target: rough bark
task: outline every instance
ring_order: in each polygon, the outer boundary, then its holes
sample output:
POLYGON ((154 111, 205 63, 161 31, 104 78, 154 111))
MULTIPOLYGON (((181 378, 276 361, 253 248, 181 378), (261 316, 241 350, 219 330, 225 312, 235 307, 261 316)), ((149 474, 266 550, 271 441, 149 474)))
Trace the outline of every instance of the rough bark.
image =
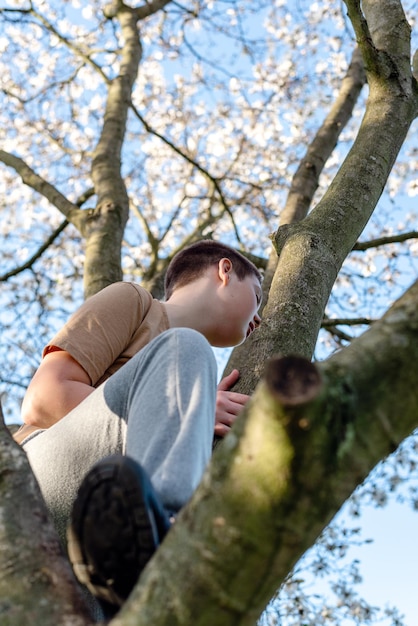
POLYGON ((117 13, 121 28, 124 42, 122 50, 119 73, 109 84, 103 129, 93 157, 92 168, 92 177, 97 199, 96 208, 88 212, 82 232, 85 239, 85 252, 84 290, 86 298, 108 285, 123 278, 120 257, 123 234, 129 214, 129 200, 121 170, 121 154, 126 127, 126 122, 131 99, 132 88, 135 81, 142 52, 135 11, 120 3, 117 13), (107 275, 103 277, 103 264, 107 269, 107 275))
POLYGON ((57 535, 50 521, 37 484, 31 471, 25 455, 18 445, 14 442, 7 428, 1 422, 0 429, 0 621, 3 626, 25 626, 29 624, 47 626, 86 626, 91 623, 84 598, 80 592, 67 559, 63 552, 57 535))

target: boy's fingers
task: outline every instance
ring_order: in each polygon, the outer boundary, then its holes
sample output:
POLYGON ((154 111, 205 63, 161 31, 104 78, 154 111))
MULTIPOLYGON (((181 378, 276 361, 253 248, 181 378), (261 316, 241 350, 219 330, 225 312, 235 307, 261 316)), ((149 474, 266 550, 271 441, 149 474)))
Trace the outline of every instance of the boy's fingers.
POLYGON ((223 391, 229 390, 237 381, 240 375, 238 370, 234 369, 231 373, 222 379, 218 385, 218 390, 223 391))
POLYGON ((234 414, 235 413, 246 404, 250 397, 248 395, 235 392, 218 390, 217 399, 217 404, 225 409, 229 412, 234 414))

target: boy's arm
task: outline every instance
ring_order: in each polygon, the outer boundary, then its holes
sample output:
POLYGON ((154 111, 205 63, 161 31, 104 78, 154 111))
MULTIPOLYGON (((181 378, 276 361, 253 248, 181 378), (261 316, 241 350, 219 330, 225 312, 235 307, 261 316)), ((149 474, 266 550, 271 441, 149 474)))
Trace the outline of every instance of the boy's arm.
MULTIPOLYGON (((74 408, 94 390, 88 375, 78 362, 67 352, 63 350, 57 350, 47 354, 42 361, 28 388, 22 404, 22 418, 25 424, 31 425, 40 428, 47 428, 57 422, 74 408)), ((249 399, 247 395, 229 391, 230 387, 239 379, 239 370, 234 370, 218 384, 218 388, 216 405, 215 434, 223 437, 228 433, 237 416, 249 399)))
POLYGON ((42 428, 47 428, 55 423, 75 407, 94 390, 88 375, 78 362, 67 352, 63 350, 57 350, 47 354, 43 359, 28 388, 22 404, 22 418, 25 423, 42 428))

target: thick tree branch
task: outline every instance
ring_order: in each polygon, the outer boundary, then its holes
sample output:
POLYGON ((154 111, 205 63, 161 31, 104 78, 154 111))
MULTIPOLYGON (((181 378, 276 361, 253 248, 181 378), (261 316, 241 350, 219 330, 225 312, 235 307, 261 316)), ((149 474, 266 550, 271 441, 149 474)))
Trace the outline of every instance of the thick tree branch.
MULTIPOLYGON (((293 177, 284 208, 280 215, 280 225, 297 223, 306 217, 311 206, 314 195, 318 187, 320 176, 327 161, 334 149, 342 132, 351 118, 356 103, 366 80, 363 61, 359 48, 355 48, 346 74, 342 81, 340 90, 329 112, 314 138, 293 177)), ((272 279, 278 263, 277 253, 273 249, 265 276, 264 291, 265 301, 267 301, 272 279)))
MULTIPOLYGON (((352 249, 375 208, 409 128, 418 111, 418 97, 410 66, 404 67, 405 50, 409 48, 409 27, 398 21, 405 18, 400 10, 395 16, 399 19, 382 20, 377 24, 369 25, 370 30, 382 46, 387 41, 387 49, 379 50, 389 58, 396 69, 389 77, 368 74, 370 91, 366 111, 355 143, 323 198, 309 215, 300 224, 284 225, 277 231, 275 243, 280 259, 272 286, 272 293, 279 293, 280 303, 271 299, 263 313, 267 322, 281 328, 280 344, 275 349, 284 353, 295 352, 310 357, 313 352, 324 310, 336 277, 346 256, 352 249), (377 27, 388 28, 391 24, 397 33, 404 33, 405 39, 395 48, 391 34, 386 37, 377 34, 377 27)), ((400 5, 396 0, 383 0, 378 3, 380 16, 400 5)), ((266 337, 275 330, 266 326, 266 337)))
POLYGON ((316 366, 301 358, 273 359, 244 413, 215 455, 201 485, 141 578, 138 586, 112 626, 181 626, 215 624, 219 626, 253 626, 269 599, 300 557, 313 542, 359 483, 363 481, 376 463, 394 450, 418 423, 418 392, 416 381, 418 362, 418 281, 371 329, 327 361, 316 366), (190 577, 190 563, 198 564, 190 577))
POLYGON ((86 241, 86 253, 84 283, 85 297, 90 296, 109 284, 123 279, 120 252, 124 231, 129 215, 129 200, 125 184, 121 172, 121 153, 126 129, 127 117, 132 91, 142 54, 142 48, 138 32, 136 15, 134 10, 121 3, 118 6, 117 17, 120 23, 124 43, 122 47, 119 74, 109 83, 103 127, 93 157, 91 174, 97 198, 97 206, 90 213, 83 226, 82 233, 86 241), (103 265, 108 268, 107 276, 103 276, 103 265))
POLYGON ((123 200, 127 199, 126 189, 120 174, 121 158, 121 151, 126 128, 126 122, 132 88, 135 81, 142 53, 142 48, 133 10, 124 7, 118 13, 125 45, 122 48, 119 74, 111 82, 109 86, 103 128, 93 157, 92 174, 95 188, 99 204, 107 199, 114 200, 115 196, 114 185, 118 186, 117 193, 122 196, 123 200))
POLYGON ((29 624, 48 626, 88 626, 92 623, 83 597, 60 545, 58 537, 50 521, 37 484, 30 469, 25 453, 12 439, 6 427, 1 422, 0 429, 0 572, 1 626, 25 626, 29 624))
POLYGON ((141 6, 135 9, 137 19, 142 20, 149 16, 154 14, 163 9, 169 4, 170 4, 171 0, 151 0, 150 2, 146 2, 141 6))
MULTIPOLYGON (((146 1, 142 6, 133 9, 137 20, 140 21, 156 13, 164 8, 172 0, 152 0, 149 2, 146 1)), ((120 10, 127 7, 127 6, 123 0, 113 0, 105 6, 103 12, 107 19, 111 19, 115 18, 120 10)))
POLYGON ((378 72, 378 53, 373 43, 368 24, 361 9, 361 4, 360 0, 344 0, 348 10, 348 14, 356 35, 357 41, 360 47, 368 71, 373 71, 378 72))
POLYGON ((344 0, 362 53, 369 79, 388 80, 396 75, 400 89, 405 89, 405 94, 410 94, 411 86, 410 74, 411 70, 411 62, 410 39, 411 29, 408 23, 401 3, 397 0, 386 0, 382 3, 378 0, 363 0, 361 4, 359 0, 344 0))
MULTIPOLYGON (((328 159, 334 150, 340 136, 352 116, 353 110, 366 80, 363 61, 359 48, 355 48, 346 74, 342 81, 340 90, 330 111, 315 136, 293 177, 284 209, 280 215, 280 225, 291 224, 301 221, 307 215, 319 183, 319 178, 328 159)), ((277 267, 278 259, 276 253, 273 249, 264 287, 266 301, 272 278, 277 267)))
POLYGON ((76 215, 80 214, 78 205, 71 202, 51 184, 41 177, 20 158, 0 149, 0 160, 6 165, 13 168, 20 176, 23 183, 29 186, 42 195, 66 217, 70 221, 78 227, 80 225, 76 215))
POLYGON ((311 205, 312 200, 319 183, 319 178, 326 162, 335 148, 341 133, 351 118, 353 110, 366 79, 360 50, 356 48, 353 53, 352 59, 342 83, 341 88, 330 111, 315 136, 293 177, 285 206, 280 215, 280 225, 298 222, 306 216, 311 205))
MULTIPOLYGON (((343 79, 339 93, 330 111, 315 136, 293 178, 284 209, 280 217, 280 223, 284 225, 298 223, 306 216, 311 205, 323 167, 334 149, 339 137, 352 115, 353 110, 365 81, 363 63, 358 49, 355 49, 347 73, 343 79)), ((270 357, 279 347, 274 348, 271 341, 271 336, 281 336, 274 332, 276 309, 281 296, 281 290, 271 288, 272 281, 277 269, 278 261, 277 251, 272 249, 265 271, 263 285, 263 302, 270 305, 263 312, 263 324, 259 330, 248 339, 245 346, 240 346, 234 350, 226 367, 227 372, 237 367, 242 373, 242 377, 236 389, 248 393, 253 390, 260 377, 259 357, 254 355, 254 363, 251 363, 252 354, 257 355, 264 352, 264 360, 270 357), (240 365, 245 362, 245 369, 240 365)), ((298 352, 295 348, 291 352, 298 352)))
POLYGON ((26 270, 31 268, 34 264, 50 246, 71 221, 80 231, 82 227, 83 214, 79 209, 94 193, 93 189, 86 190, 78 200, 77 203, 72 203, 51 184, 41 177, 20 158, 0 149, 0 160, 6 165, 13 168, 21 177, 23 183, 27 185, 42 195, 67 218, 57 227, 33 255, 25 262, 0 276, 0 282, 6 281, 10 278, 17 275, 26 270))

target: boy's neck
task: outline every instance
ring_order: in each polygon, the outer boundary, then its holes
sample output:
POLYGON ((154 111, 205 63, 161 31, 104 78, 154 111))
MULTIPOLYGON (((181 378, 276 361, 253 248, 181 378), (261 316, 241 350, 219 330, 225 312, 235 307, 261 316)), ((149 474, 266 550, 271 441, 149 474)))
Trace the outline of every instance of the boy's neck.
POLYGON ((207 280, 197 280, 191 284, 181 288, 173 293, 169 300, 163 303, 165 307, 170 327, 187 327, 196 330, 206 336, 212 320, 212 304, 211 290, 207 280))

